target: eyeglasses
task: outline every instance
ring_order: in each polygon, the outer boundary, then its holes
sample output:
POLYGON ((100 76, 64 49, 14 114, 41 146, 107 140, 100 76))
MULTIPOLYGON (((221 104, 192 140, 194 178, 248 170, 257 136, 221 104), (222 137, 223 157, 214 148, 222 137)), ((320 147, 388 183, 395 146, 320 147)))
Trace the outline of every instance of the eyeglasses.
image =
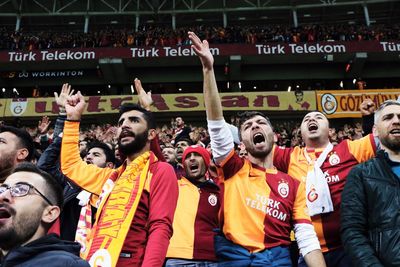
POLYGON ((27 196, 31 189, 33 189, 50 205, 53 206, 53 205, 49 199, 45 196, 37 189, 32 185, 27 183, 18 183, 13 186, 9 186, 3 185, 0 186, 0 195, 9 190, 12 197, 22 197, 27 196))

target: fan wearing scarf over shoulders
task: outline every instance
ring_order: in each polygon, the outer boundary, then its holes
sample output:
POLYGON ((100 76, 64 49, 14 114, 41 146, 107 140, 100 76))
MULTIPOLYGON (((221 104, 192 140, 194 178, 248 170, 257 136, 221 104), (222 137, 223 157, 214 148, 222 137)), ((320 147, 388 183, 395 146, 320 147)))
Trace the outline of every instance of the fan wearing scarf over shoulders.
MULTIPOLYGON (((348 140, 344 140, 336 146, 332 145, 329 140, 329 122, 325 115, 319 112, 309 112, 303 119, 301 126, 301 132, 305 147, 298 147, 291 148, 275 147, 274 154, 274 165, 280 170, 305 183, 307 206, 316 232, 318 236, 323 254, 328 267, 344 267, 351 266, 350 259, 344 253, 340 237, 340 214, 341 194, 344 188, 346 178, 349 172, 354 166, 371 158, 375 155, 376 147, 376 142, 372 135, 368 135, 358 140, 352 141, 348 140)), ((298 266, 305 266, 301 258, 298 266)))
MULTIPOLYGON (((65 123, 61 154, 61 168, 64 173, 68 173, 68 177, 85 190, 99 196, 98 209, 96 216, 96 222, 86 236, 86 244, 83 248, 81 256, 89 262, 91 266, 143 266, 153 267, 162 266, 165 258, 172 232, 172 223, 178 196, 178 190, 176 178, 173 168, 167 163, 159 161, 155 155, 150 151, 150 143, 156 136, 154 119, 151 112, 135 104, 125 104, 121 106, 119 115, 117 137, 120 152, 126 156, 125 162, 117 169, 101 168, 87 164, 80 158, 78 148, 80 119, 86 105, 83 95, 79 92, 69 98, 66 105, 67 119, 65 123)), ((140 81, 135 81, 135 86, 140 85, 140 81)))

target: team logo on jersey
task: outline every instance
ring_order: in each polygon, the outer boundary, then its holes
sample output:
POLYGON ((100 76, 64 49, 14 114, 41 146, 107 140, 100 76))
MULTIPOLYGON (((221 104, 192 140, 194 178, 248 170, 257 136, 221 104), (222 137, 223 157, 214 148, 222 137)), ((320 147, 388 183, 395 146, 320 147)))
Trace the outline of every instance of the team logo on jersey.
POLYGON ((214 194, 210 194, 208 198, 208 201, 211 206, 216 206, 218 201, 217 198, 218 197, 214 194))
POLYGON ((289 192, 289 186, 287 182, 282 180, 279 182, 278 189, 278 193, 284 198, 286 198, 288 196, 289 192))
POLYGON ((332 154, 329 158, 329 162, 331 166, 336 165, 340 163, 340 159, 338 155, 336 153, 332 154))

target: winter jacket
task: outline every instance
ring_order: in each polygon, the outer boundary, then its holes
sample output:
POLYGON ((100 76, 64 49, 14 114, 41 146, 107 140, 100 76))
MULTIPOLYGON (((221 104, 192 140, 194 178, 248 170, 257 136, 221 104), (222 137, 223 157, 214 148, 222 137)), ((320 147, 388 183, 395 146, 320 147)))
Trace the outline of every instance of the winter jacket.
POLYGON ((9 251, 9 252, 1 263, 0 267, 73 267, 87 267, 91 266, 77 255, 79 255, 80 245, 74 242, 60 240, 55 234, 51 234, 31 242, 23 246, 18 247, 9 251))
POLYGON ((63 130, 64 126, 65 116, 59 116, 56 122, 54 132, 54 139, 53 141, 42 154, 37 164, 38 168, 51 174, 63 188, 64 196, 64 203, 63 210, 60 216, 60 238, 64 240, 74 241, 81 209, 79 201, 76 197, 81 191, 81 188, 71 182, 61 171, 59 161, 62 139, 58 136, 63 130))
POLYGON ((355 266, 400 266, 400 179, 392 172, 387 155, 384 151, 380 150, 376 157, 353 168, 349 175, 342 195, 341 218, 341 227, 342 239, 346 252, 352 259, 355 266))

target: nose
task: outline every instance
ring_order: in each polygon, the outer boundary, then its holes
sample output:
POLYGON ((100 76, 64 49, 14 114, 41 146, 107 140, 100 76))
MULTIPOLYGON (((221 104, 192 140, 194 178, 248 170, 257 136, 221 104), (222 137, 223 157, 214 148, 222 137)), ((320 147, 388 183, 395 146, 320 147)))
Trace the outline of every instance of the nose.
POLYGON ((2 193, 0 193, 0 203, 6 202, 10 202, 11 200, 11 194, 9 189, 8 189, 2 193))

